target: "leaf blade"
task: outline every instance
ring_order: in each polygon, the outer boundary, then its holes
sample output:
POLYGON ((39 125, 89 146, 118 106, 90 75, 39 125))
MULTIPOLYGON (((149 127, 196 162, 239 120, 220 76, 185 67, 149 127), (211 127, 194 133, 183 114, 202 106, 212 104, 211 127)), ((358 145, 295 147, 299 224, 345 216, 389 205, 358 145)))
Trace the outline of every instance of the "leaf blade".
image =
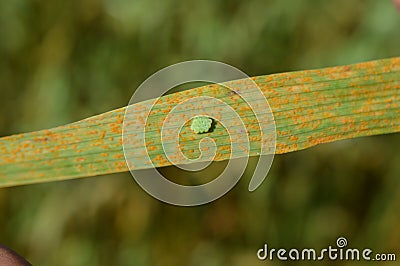
MULTIPOLYGON (((304 149, 320 144, 344 139, 381 134, 400 132, 400 58, 390 58, 351 65, 268 75, 253 78, 269 101, 276 122, 277 138, 276 153, 280 154, 304 149)), ((67 125, 51 129, 0 138, 0 187, 69 179, 128 171, 122 148, 122 124, 126 108, 120 108, 67 125)), ((160 105, 156 106, 155 114, 162 117, 167 109, 171 107, 171 102, 179 102, 190 96, 209 95, 237 105, 237 110, 244 109, 237 97, 221 86, 206 86, 162 97, 160 105)), ((156 133, 161 124, 157 123, 149 127, 153 148, 156 167, 171 165, 166 159, 156 133)), ((217 139, 220 150, 217 154, 216 160, 226 160, 229 156, 225 149, 229 143, 228 135, 221 130, 206 134, 217 139)), ((182 149, 188 151, 196 148, 198 139, 204 136, 191 137, 189 132, 183 132, 183 140, 182 149)), ((256 130, 249 133, 252 137, 250 156, 257 155, 261 138, 256 130)), ((240 116, 251 124, 256 122, 244 111, 239 111, 240 116)), ((145 103, 139 103, 135 107, 139 113, 145 103)), ((139 163, 139 168, 145 169, 152 166, 139 163)), ((231 86, 240 85, 240 81, 230 81, 231 86)))

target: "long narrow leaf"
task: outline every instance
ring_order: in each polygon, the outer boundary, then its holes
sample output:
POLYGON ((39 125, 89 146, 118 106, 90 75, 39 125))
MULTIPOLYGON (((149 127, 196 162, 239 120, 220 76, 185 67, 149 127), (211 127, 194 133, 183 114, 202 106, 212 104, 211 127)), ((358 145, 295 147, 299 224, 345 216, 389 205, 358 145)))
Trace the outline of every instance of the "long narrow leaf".
MULTIPOLYGON (((400 58, 392 58, 344 66, 269 75, 253 78, 269 101, 275 119, 277 136, 276 153, 280 154, 304 149, 319 144, 357 137, 400 132, 400 58)), ((127 171, 122 145, 122 125, 126 108, 121 108, 67 125, 51 129, 0 138, 0 187, 78 178, 127 171)), ((161 97, 153 115, 160 118, 146 128, 149 134, 146 144, 151 152, 154 164, 158 167, 167 166, 171 164, 166 158, 158 135, 161 124, 157 122, 176 104, 188 97, 197 96, 210 96, 218 98, 232 105, 248 127, 251 143, 250 156, 257 155, 260 149, 261 138, 256 126, 257 122, 239 96, 221 86, 213 85, 193 89, 161 97)), ((206 135, 194 134, 189 127, 183 127, 181 134, 180 149, 195 157, 199 155, 198 141, 206 135)), ((220 126, 205 136, 214 138, 217 144, 217 154, 215 160, 224 160, 229 158, 229 148, 230 140, 226 131, 220 126)), ((153 167, 140 161, 142 154, 137 154, 138 160, 135 164, 137 169, 153 167)), ((132 107, 141 111, 144 103, 139 103, 132 107)), ((240 81, 231 81, 231 86, 240 85, 240 81)), ((139 123, 142 121, 131 121, 131 123, 139 123)), ((135 153, 134 146, 130 152, 135 153)))

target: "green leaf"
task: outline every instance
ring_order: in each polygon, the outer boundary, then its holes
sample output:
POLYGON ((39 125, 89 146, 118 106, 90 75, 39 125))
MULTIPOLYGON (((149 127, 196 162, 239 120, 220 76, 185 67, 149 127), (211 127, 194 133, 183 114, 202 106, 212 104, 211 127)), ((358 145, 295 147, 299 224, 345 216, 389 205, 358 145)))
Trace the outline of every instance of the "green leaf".
MULTIPOLYGON (((320 144, 345 139, 374 135, 400 132, 400 58, 392 58, 344 66, 269 75, 252 78, 259 86, 268 100, 275 118, 277 138, 276 153, 280 154, 304 149, 320 144)), ((0 187, 19 185, 77 178, 128 171, 122 147, 122 124, 126 108, 122 108, 67 125, 46 130, 0 138, 0 187)), ((258 154, 261 138, 256 126, 257 123, 240 97, 223 86, 215 85, 201 87, 161 97, 155 108, 153 123, 149 123, 146 128, 149 134, 146 144, 156 167, 171 165, 163 151, 159 134, 163 119, 175 104, 192 96, 212 96, 230 104, 237 112, 245 123, 249 132, 251 144, 250 157, 258 154)), ((229 136, 223 127, 216 127, 214 131, 195 135, 188 124, 181 130, 180 145, 183 152, 195 157, 199 155, 197 148, 199 140, 205 136, 213 138, 217 145, 216 161, 228 159, 230 154, 229 136)), ((138 158, 137 169, 145 169, 153 166, 145 163, 140 164, 141 154, 137 154, 138 158)), ((240 80, 228 82, 231 87, 243 85, 240 80)), ((136 103, 134 109, 141 110, 146 102, 136 103)), ((130 152, 136 153, 133 148, 130 152)))

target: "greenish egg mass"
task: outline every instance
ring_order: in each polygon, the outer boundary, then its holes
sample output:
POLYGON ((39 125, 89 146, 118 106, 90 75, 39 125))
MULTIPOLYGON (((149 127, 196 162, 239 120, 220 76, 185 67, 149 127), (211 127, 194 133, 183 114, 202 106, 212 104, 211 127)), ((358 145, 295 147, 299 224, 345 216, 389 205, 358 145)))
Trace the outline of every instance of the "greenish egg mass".
POLYGON ((199 117, 195 117, 192 121, 191 128, 196 134, 205 133, 209 131, 211 127, 212 123, 212 119, 208 117, 202 116, 197 116, 199 117))

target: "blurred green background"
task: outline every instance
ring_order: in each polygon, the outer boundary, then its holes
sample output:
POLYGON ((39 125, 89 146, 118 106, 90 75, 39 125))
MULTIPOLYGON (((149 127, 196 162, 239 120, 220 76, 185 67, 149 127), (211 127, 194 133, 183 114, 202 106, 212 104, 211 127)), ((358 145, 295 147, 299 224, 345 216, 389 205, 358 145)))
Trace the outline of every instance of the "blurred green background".
MULTIPOLYGON (((180 1, 76 0, 72 1, 0 0, 0 136, 54 127, 78 120, 126 105, 136 87, 154 72, 173 63, 194 59, 208 59, 221 61, 239 68, 251 76, 279 72, 346 64, 400 55, 400 16, 390 0, 291 1, 180 1)), ((310 247, 318 249, 334 244, 339 235, 346 237, 351 247, 370 248, 377 252, 396 253, 400 261, 400 133, 338 142, 276 157, 266 182, 252 194, 247 191, 249 176, 245 176, 234 189, 221 199, 204 206, 189 208, 170 206, 151 198, 134 182, 129 173, 10 188, 0 190, 0 242, 14 249, 36 265, 274 265, 280 262, 259 262, 255 253, 266 243, 275 248, 310 247)), ((171 167, 162 170, 174 173, 171 167)), ((292 265, 310 265, 306 262, 292 265)))

